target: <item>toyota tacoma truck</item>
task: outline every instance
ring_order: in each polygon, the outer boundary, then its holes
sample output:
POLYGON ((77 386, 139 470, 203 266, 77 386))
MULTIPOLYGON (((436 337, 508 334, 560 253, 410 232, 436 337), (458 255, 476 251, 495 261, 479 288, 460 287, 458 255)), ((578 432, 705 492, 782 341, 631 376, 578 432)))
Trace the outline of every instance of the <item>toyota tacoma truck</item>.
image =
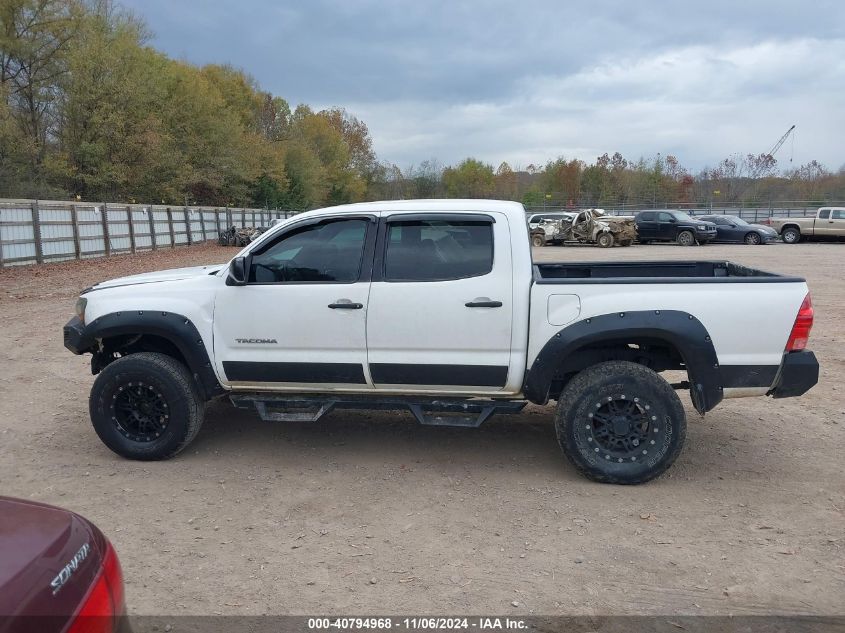
POLYGON ((801 241, 820 240, 833 240, 845 238, 845 207, 825 207, 818 209, 815 216, 805 217, 768 218, 762 221, 779 233, 786 244, 796 244, 801 241))
POLYGON ((424 424, 477 426, 494 413, 516 413, 528 402, 544 405, 556 400, 555 429, 562 452, 586 477, 603 482, 640 484, 663 473, 680 453, 686 433, 685 412, 676 391, 688 388, 693 408, 703 415, 726 398, 767 395, 778 398, 802 395, 817 382, 819 368, 814 354, 806 349, 814 313, 805 279, 765 272, 725 261, 533 263, 524 209, 519 203, 478 200, 367 202, 311 211, 274 226, 225 265, 156 272, 107 281, 82 291, 74 317, 64 328, 64 345, 75 354, 90 353, 94 381, 88 405, 95 432, 110 449, 127 458, 146 460, 169 458, 185 448, 199 431, 206 402, 221 395, 271 421, 313 421, 335 408, 406 409, 424 424), (675 369, 684 373, 672 384, 659 374, 675 369))

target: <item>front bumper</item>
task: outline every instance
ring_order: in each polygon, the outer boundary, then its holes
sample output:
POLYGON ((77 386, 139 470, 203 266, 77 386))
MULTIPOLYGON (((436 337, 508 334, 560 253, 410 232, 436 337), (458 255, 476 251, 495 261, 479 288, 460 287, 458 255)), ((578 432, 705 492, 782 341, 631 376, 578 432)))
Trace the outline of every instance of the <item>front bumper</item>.
POLYGON ((717 231, 702 231, 696 230, 695 235, 698 242, 703 243, 707 243, 712 241, 717 238, 717 231))
POLYGON ((79 318, 75 316, 63 327, 63 332, 64 346, 73 353, 79 355, 91 350, 94 343, 93 339, 85 334, 85 325, 79 318))
POLYGON ((819 364, 813 352, 805 350, 798 352, 793 352, 786 354, 776 384, 769 393, 775 398, 782 398, 799 396, 804 394, 817 384, 819 376, 819 364))

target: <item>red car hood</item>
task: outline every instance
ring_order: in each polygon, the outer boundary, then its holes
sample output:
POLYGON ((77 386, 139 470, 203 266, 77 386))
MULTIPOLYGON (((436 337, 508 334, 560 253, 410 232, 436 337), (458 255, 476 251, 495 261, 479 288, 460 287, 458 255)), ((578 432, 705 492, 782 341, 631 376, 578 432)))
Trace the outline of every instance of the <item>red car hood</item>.
MULTIPOLYGON (((75 613, 98 574, 106 546, 104 536, 90 522, 69 511, 29 501, 0 497, 0 616, 48 616, 52 621, 50 629, 57 623, 55 619, 67 619, 75 613)), ((3 617, 0 622, 10 620, 3 617)))

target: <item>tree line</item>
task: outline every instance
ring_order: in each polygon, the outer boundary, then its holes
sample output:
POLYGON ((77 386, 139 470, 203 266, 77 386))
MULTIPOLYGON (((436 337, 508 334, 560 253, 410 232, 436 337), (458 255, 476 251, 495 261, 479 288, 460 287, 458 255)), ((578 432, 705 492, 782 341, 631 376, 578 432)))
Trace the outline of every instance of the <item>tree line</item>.
POLYGON ((261 207, 297 210, 370 199, 453 197, 492 197, 522 201, 527 205, 609 206, 618 204, 661 205, 683 203, 807 200, 822 202, 845 199, 845 169, 834 173, 816 161, 782 171, 770 155, 734 156, 693 175, 673 155, 629 160, 618 153, 601 155, 593 162, 562 158, 522 168, 503 162, 497 167, 471 157, 446 168, 433 159, 404 168, 378 160, 366 124, 341 108, 316 111, 306 105, 291 107, 285 99, 264 90, 244 71, 221 65, 198 66, 170 58, 148 45, 149 34, 145 23, 109 0, 0 0, 0 196, 261 207))

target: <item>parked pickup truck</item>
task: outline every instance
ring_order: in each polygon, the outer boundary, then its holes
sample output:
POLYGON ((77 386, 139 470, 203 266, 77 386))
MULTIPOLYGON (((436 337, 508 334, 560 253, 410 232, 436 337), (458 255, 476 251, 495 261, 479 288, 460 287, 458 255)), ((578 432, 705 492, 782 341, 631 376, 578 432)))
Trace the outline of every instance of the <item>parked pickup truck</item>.
POLYGON ((89 409, 95 431, 109 448, 127 458, 146 460, 169 458, 185 448, 199 431, 206 401, 225 393, 236 406, 253 409, 266 420, 311 422, 335 408, 408 409, 422 424, 476 426, 496 412, 516 413, 527 403, 557 402, 555 425, 561 450, 586 477, 602 482, 641 483, 664 472, 680 453, 686 430, 685 412, 675 389, 689 389, 692 405, 702 415, 728 397, 770 395, 779 398, 802 395, 818 381, 818 363, 806 347, 814 316, 806 281, 720 261, 532 263, 524 209, 519 203, 477 200, 368 202, 306 212, 271 228, 225 265, 157 272, 111 280, 84 290, 76 305, 76 315, 64 328, 64 345, 76 354, 91 353, 94 380, 89 409), (668 370, 682 370, 687 378, 671 385, 659 374, 668 370))
POLYGON ((845 207, 823 207, 818 210, 814 217, 794 217, 780 218, 774 217, 763 220, 763 223, 769 225, 779 233, 786 244, 795 244, 803 240, 845 239, 845 207))
POLYGON ((676 210, 663 210, 659 211, 641 211, 635 215, 636 228, 640 243, 646 244, 653 241, 673 241, 683 246, 689 246, 706 244, 716 239, 717 235, 717 229, 715 224, 692 218, 687 213, 676 210))

